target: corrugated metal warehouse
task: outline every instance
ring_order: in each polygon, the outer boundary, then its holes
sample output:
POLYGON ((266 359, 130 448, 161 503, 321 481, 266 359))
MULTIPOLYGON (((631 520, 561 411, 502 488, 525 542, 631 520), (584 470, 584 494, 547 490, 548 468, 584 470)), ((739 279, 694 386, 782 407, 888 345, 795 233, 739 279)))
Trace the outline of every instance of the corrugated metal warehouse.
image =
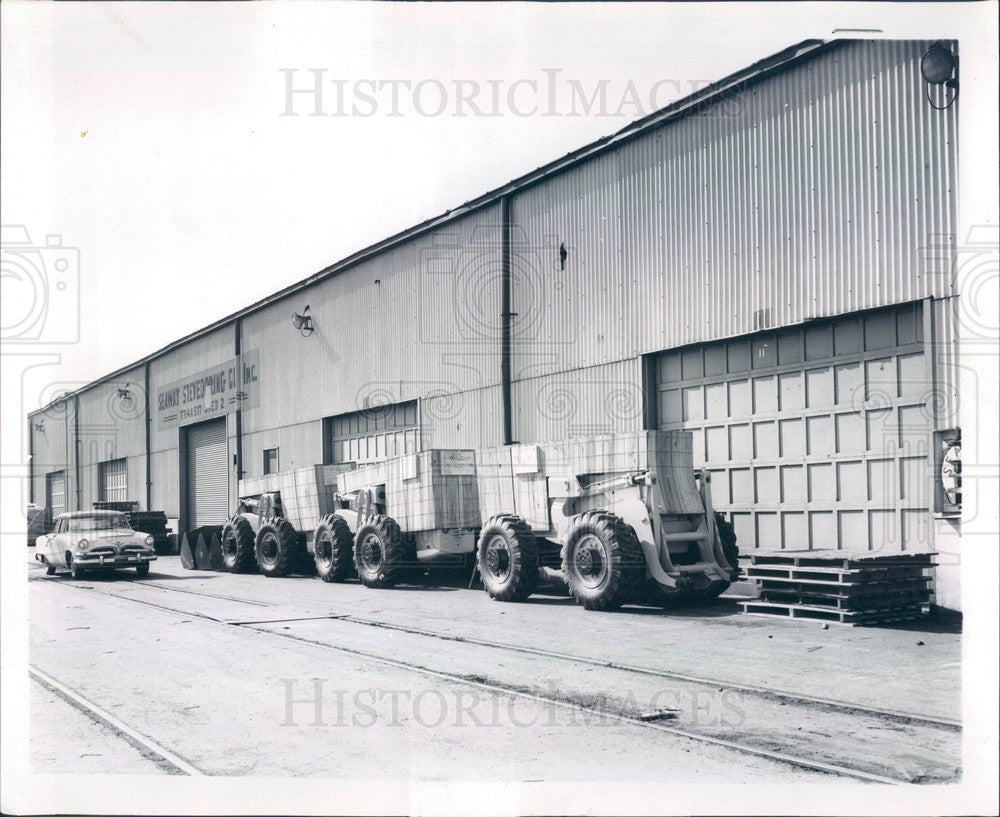
MULTIPOLYGON (((30 416, 31 499, 55 512, 123 498, 168 513, 179 532, 224 521, 235 505, 238 478, 320 462, 370 461, 430 447, 474 447, 658 427, 693 431, 697 464, 714 471, 715 502, 734 522, 741 548, 852 548, 957 551, 958 518, 936 474, 957 418, 956 295, 950 258, 956 227, 956 104, 940 109, 929 102, 920 64, 929 41, 804 42, 459 208, 386 240, 79 390, 30 416), (290 319, 308 305, 315 331, 303 333, 290 319)), ((957 568, 943 558, 935 583, 939 605, 958 608, 957 568)))

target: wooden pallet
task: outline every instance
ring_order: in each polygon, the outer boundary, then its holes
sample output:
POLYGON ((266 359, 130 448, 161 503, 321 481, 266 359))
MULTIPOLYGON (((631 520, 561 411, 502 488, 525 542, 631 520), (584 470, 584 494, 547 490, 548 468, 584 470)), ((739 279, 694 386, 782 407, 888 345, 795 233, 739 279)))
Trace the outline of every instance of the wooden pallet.
POLYGON ((782 565, 750 565, 745 571, 748 578, 817 582, 832 584, 856 584, 882 582, 920 577, 930 565, 916 565, 881 566, 862 569, 853 569, 837 567, 801 567, 782 565))
POLYGON ((740 602, 745 614, 763 616, 821 621, 849 626, 869 626, 915 620, 927 613, 929 608, 923 604, 913 605, 892 609, 873 611, 841 610, 812 605, 754 601, 740 602))
POLYGON ((863 551, 844 552, 805 550, 803 551, 783 551, 771 553, 753 553, 749 556, 751 565, 785 565, 793 567, 827 568, 834 569, 865 569, 881 567, 921 565, 932 567, 934 552, 919 552, 879 553, 863 551))
POLYGON ((892 610, 896 608, 930 603, 930 590, 921 591, 909 591, 873 596, 829 596, 820 594, 789 591, 763 591, 758 601, 762 603, 802 605, 826 608, 833 610, 854 611, 863 611, 877 613, 884 609, 892 610))
POLYGON ((888 593, 904 590, 925 590, 932 579, 928 576, 915 576, 910 578, 892 579, 884 581, 849 584, 803 580, 765 578, 760 580, 761 592, 769 591, 814 593, 828 596, 849 598, 853 596, 870 595, 884 592, 888 593))

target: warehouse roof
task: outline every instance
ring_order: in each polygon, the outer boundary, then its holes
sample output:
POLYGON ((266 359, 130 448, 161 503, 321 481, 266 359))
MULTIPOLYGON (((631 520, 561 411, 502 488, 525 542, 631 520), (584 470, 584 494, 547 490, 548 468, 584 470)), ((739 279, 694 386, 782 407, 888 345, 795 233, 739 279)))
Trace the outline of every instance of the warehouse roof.
POLYGON ((494 203, 506 196, 534 185, 674 120, 692 114, 736 90, 766 78, 848 41, 844 40, 826 41, 813 39, 799 43, 738 71, 628 125, 617 132, 588 144, 457 207, 384 239, 337 262, 304 279, 195 331, 128 365, 97 379, 85 386, 54 399, 44 407, 30 413, 29 417, 101 383, 110 381, 171 351, 286 297, 369 259, 414 237, 494 203))

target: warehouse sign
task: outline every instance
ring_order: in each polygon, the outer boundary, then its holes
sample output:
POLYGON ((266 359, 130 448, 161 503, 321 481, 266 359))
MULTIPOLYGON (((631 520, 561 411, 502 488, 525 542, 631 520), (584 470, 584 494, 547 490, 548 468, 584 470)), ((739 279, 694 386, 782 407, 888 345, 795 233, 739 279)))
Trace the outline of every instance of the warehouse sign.
POLYGON ((259 350, 252 350, 219 365, 161 387, 157 391, 154 405, 159 429, 168 429, 223 416, 237 410, 253 408, 259 406, 259 379, 260 375, 259 350))

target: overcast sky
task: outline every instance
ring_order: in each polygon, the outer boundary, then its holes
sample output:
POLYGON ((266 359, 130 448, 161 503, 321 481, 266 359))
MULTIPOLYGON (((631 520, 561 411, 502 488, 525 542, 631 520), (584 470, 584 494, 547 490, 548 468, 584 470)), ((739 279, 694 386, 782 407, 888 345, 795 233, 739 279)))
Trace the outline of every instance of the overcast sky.
MULTIPOLYGON (((20 345, 16 351, 56 353, 24 383, 23 409, 105 374, 378 240, 456 205, 628 123, 645 112, 808 37, 830 38, 838 28, 882 28, 889 37, 948 36, 953 14, 935 4, 882 8, 859 4, 632 5, 319 3, 23 4, 3 3, 2 223, 24 226, 37 247, 52 233, 79 250, 79 284, 52 293, 42 341, 72 335, 79 307, 78 343, 20 345), (315 95, 293 95, 290 112, 286 86, 309 89, 318 76, 323 84, 322 116, 315 116, 315 95), (606 102, 584 110, 603 80, 606 102)), ((4 281, 4 332, 25 308, 23 283, 4 281)))

